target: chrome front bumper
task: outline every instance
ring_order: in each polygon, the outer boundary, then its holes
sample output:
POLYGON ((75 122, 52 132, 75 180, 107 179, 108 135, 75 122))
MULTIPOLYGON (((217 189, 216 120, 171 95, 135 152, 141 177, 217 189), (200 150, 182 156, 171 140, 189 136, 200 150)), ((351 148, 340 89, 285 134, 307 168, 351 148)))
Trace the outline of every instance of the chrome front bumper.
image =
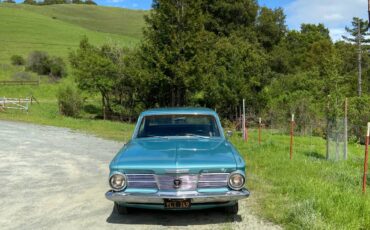
POLYGON ((187 192, 159 192, 152 194, 127 193, 123 192, 117 192, 110 190, 105 195, 107 199, 116 202, 126 203, 147 204, 163 204, 165 199, 191 199, 192 204, 225 202, 234 201, 242 199, 249 197, 250 193, 247 189, 243 189, 239 191, 229 191, 225 193, 199 193, 195 191, 187 192))

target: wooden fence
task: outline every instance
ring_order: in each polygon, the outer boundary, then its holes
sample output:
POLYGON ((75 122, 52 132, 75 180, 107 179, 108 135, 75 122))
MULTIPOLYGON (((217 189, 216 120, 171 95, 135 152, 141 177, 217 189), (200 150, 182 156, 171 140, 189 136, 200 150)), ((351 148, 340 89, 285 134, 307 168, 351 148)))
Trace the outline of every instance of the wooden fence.
POLYGON ((27 80, 29 81, 0 81, 0 85, 39 85, 39 81, 27 80))
POLYGON ((30 102, 32 105, 32 97, 28 98, 10 98, 0 97, 0 111, 4 111, 7 109, 12 109, 23 110, 27 112, 28 112, 30 102))

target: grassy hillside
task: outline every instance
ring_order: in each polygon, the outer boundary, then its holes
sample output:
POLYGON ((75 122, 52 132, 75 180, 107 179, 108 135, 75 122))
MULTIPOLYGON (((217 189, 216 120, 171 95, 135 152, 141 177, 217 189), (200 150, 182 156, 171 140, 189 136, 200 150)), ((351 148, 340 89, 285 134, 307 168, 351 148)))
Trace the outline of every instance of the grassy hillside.
POLYGON ((100 44, 108 42, 116 43, 123 46, 132 46, 138 43, 141 27, 134 30, 132 25, 140 24, 142 20, 138 13, 135 17, 128 16, 124 14, 130 10, 122 10, 122 14, 119 13, 121 9, 107 8, 103 7, 71 5, 39 6, 35 6, 8 4, 1 3, 0 6, 0 63, 9 63, 9 59, 11 55, 18 54, 26 56, 30 52, 34 50, 43 50, 53 55, 57 55, 66 58, 68 54, 69 50, 76 48, 83 36, 87 36, 93 44, 100 44), (127 33, 124 32, 120 33, 114 31, 124 30, 125 26, 128 26, 127 33), (99 28, 106 28, 104 32, 98 32, 99 28), (109 27, 115 24, 120 24, 120 27, 109 27), (110 15, 110 20, 102 16, 103 15, 110 15), (97 30, 88 29, 96 26, 97 30), (56 16, 51 16, 54 11, 56 16), (94 15, 97 12, 103 12, 99 14, 94 15), (126 21, 121 25, 120 21, 126 21), (129 34, 137 34, 132 36, 129 34))
MULTIPOLYGON (((81 5, 65 5, 33 6, 29 5, 0 3, 0 80, 11 80, 15 74, 24 73, 24 66, 14 66, 10 64, 10 56, 17 54, 26 58, 29 53, 36 50, 45 51, 52 55, 61 56, 67 64, 69 51, 77 48, 82 37, 86 35, 91 43, 97 45, 105 43, 115 43, 122 46, 131 47, 137 45, 140 39, 142 28, 144 24, 143 16, 146 11, 136 11, 119 8, 81 5)), ((88 112, 83 112, 84 119, 78 119, 64 118, 58 114, 56 95, 58 88, 65 83, 74 84, 73 76, 69 75, 61 81, 56 83, 49 82, 48 76, 38 76, 37 74, 28 72, 34 80, 41 78, 41 86, 6 86, 0 85, 0 97, 28 97, 32 95, 40 101, 40 105, 33 105, 28 114, 19 111, 9 110, 5 112, 0 112, 0 119, 8 119, 76 128, 89 129, 90 125, 99 131, 99 126, 109 125, 121 127, 119 124, 102 121, 88 121, 89 116, 88 112)), ((89 107, 99 107, 100 100, 87 94, 89 107)), ((106 136, 110 138, 109 132, 106 136)))
POLYGON ((136 10, 132 10, 120 8, 108 7, 103 7, 91 5, 80 5, 62 4, 58 5, 36 6, 20 4, 4 4, 3 7, 19 9, 43 15, 56 20, 70 23, 93 31, 116 34, 130 37, 138 39, 141 38, 142 33, 142 29, 144 26, 144 21, 143 17, 148 11, 136 10))

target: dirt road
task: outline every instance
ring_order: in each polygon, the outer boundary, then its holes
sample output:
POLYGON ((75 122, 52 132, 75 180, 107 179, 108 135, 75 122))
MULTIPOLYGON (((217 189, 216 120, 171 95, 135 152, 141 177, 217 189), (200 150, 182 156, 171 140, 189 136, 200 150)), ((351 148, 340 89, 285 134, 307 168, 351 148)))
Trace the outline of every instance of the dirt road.
POLYGON ((180 229, 184 228, 207 229, 279 229, 279 227, 262 221, 251 213, 248 207, 249 200, 242 201, 239 215, 235 217, 227 216, 218 210, 211 210, 191 212, 170 212, 137 210, 132 214, 125 216, 120 216, 114 212, 112 202, 105 199, 104 194, 108 188, 107 179, 109 162, 122 145, 122 143, 104 140, 93 136, 73 132, 67 129, 19 123, 0 121, 0 229, 123 229, 160 229, 169 228, 180 229))

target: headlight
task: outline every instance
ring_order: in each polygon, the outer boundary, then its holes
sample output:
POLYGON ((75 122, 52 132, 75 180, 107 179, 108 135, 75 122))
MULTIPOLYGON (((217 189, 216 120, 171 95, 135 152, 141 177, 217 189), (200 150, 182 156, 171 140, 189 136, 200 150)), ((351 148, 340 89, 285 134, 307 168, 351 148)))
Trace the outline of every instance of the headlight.
POLYGON ((233 173, 229 176, 228 184, 231 189, 235 190, 239 190, 243 188, 245 183, 245 179, 243 175, 237 172, 233 173))
POLYGON ((122 190, 126 187, 127 182, 126 177, 124 174, 120 173, 114 173, 109 179, 109 183, 113 190, 117 191, 122 190))

